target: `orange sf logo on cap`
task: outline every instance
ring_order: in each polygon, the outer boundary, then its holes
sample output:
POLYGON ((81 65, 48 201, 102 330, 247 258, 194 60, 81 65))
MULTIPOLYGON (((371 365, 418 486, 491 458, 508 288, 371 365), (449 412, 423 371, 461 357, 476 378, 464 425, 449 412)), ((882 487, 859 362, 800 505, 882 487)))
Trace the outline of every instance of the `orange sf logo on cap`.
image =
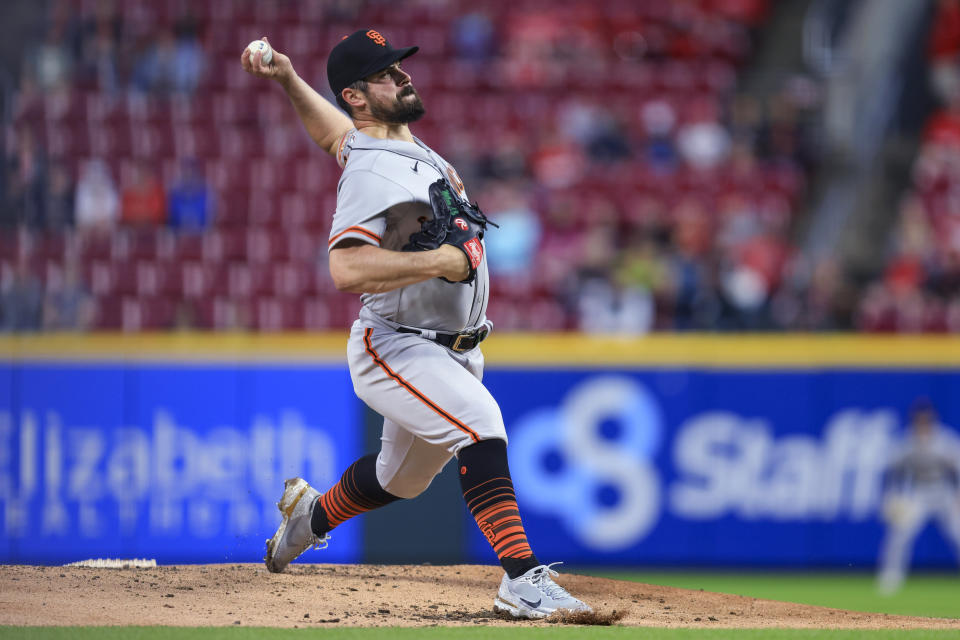
POLYGON ((366 32, 366 36, 372 40, 377 44, 381 46, 386 46, 386 40, 378 31, 374 30, 370 30, 366 32))

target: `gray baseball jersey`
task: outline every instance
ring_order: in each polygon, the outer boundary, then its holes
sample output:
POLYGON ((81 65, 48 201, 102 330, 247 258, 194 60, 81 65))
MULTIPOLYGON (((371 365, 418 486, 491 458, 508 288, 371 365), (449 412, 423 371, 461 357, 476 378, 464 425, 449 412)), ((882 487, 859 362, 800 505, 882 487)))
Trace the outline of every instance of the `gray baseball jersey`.
MULTIPOLYGON (((445 179, 466 200, 466 194, 462 182, 453 167, 419 140, 414 143, 370 137, 354 129, 343 136, 336 159, 344 169, 338 185, 337 203, 328 246, 329 250, 346 238, 358 239, 386 249, 399 250, 407 243, 410 235, 419 229, 422 217, 433 217, 428 194, 429 185, 439 178, 445 179)), ((473 329, 484 324, 489 292, 489 279, 485 256, 478 268, 475 280, 471 284, 451 283, 435 278, 383 293, 366 293, 361 298, 363 308, 361 318, 375 316, 404 326, 451 332, 473 329)))
MULTIPOLYGON (((360 318, 354 323, 347 348, 350 373, 357 396, 385 418, 376 471, 381 486, 393 495, 408 498, 418 495, 459 449, 485 439, 507 439, 500 408, 482 382, 484 358, 479 347, 459 353, 419 335, 395 331, 397 325, 454 333, 490 324, 485 317, 489 288, 485 255, 471 284, 451 283, 435 278, 384 293, 363 294, 360 318)), ((466 194, 460 179, 451 165, 417 139, 415 143, 376 139, 352 129, 343 137, 337 157, 344 171, 338 186, 337 205, 329 242, 330 250, 347 237, 392 250, 400 250, 426 217, 432 217, 428 188, 439 178, 444 178, 466 200, 466 194)))
POLYGON ((904 438, 895 449, 890 459, 890 481, 893 486, 902 490, 911 489, 919 489, 944 486, 956 488, 960 477, 960 441, 952 431, 939 425, 930 436, 922 438, 912 434, 904 438))

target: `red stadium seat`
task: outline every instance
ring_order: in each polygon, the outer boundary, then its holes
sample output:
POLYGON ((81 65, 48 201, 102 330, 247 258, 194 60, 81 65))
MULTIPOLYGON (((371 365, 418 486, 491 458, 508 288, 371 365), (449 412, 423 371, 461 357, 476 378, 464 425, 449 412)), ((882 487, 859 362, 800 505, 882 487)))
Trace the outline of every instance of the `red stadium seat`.
POLYGON ((217 157, 220 152, 219 145, 219 137, 207 126, 198 123, 188 127, 173 127, 173 143, 176 156, 183 158, 197 158, 204 159, 217 157))
POLYGON ((287 245, 290 259, 294 261, 316 264, 319 256, 327 254, 327 234, 314 234, 295 231, 287 232, 287 245))
POLYGON ((172 259, 176 253, 176 237, 166 230, 145 229, 141 230, 131 230, 119 231, 114 237, 114 245, 117 258, 134 261, 151 261, 161 259, 172 259))
POLYGON ((269 263, 289 259, 289 249, 286 235, 278 231, 265 228, 251 228, 246 235, 248 260, 252 263, 269 263))
POLYGON ((247 260, 247 244, 244 231, 240 229, 219 229, 207 233, 203 237, 203 257, 205 261, 216 262, 239 261, 247 260))
POLYGON ((106 93, 94 92, 89 92, 83 95, 86 102, 87 121, 92 125, 98 126, 128 123, 129 119, 126 103, 120 98, 106 93))
POLYGON ((296 173, 283 163, 271 159, 261 158, 256 158, 244 163, 248 173, 246 177, 251 188, 274 191, 294 189, 296 182, 296 173))
POLYGON ((90 144, 91 154, 98 157, 113 159, 129 157, 132 153, 131 130, 129 123, 125 121, 109 124, 103 122, 103 128, 97 130, 97 134, 90 137, 90 144))
POLYGON ((44 94, 43 99, 43 110, 44 116, 48 123, 85 122, 87 117, 86 110, 87 103, 85 94, 77 90, 64 90, 44 94))
POLYGON ((181 271, 183 294, 186 299, 204 299, 221 292, 226 293, 226 281, 224 269, 217 265, 193 261, 181 264, 181 271))
POLYGON ((48 125, 45 130, 46 150, 52 158, 63 159, 74 157, 81 157, 90 155, 91 149, 89 134, 85 122, 81 120, 74 124, 54 125, 48 125))
POLYGON ((316 293, 316 286, 317 274, 314 266, 304 263, 280 263, 274 265, 272 271, 272 290, 275 296, 285 298, 298 298, 316 293))
POLYGON ((228 330, 249 329, 253 327, 254 308, 251 302, 247 300, 236 300, 222 297, 214 298, 212 309, 212 316, 213 328, 221 330, 228 330))
POLYGON ((190 125, 207 126, 214 121, 212 99, 209 94, 202 92, 195 95, 188 96, 179 94, 171 98, 171 121, 177 125, 190 125))
POLYGON ((249 200, 249 221, 251 225, 277 228, 281 227, 280 200, 273 192, 258 190, 250 191, 249 200))
POLYGON ((91 233, 80 233, 77 238, 80 256, 83 261, 87 262, 95 260, 110 260, 113 254, 113 247, 114 241, 111 236, 105 234, 89 232, 91 233))
POLYGON ((146 331, 168 329, 173 327, 176 308, 175 302, 169 298, 159 297, 152 297, 148 298, 127 298, 123 300, 121 308, 122 316, 122 329, 126 332, 146 331))
POLYGON ((96 299, 96 308, 94 324, 95 328, 99 330, 120 330, 122 327, 122 300, 109 296, 105 297, 101 296, 96 299))
POLYGON ((227 266, 227 294, 233 299, 245 299, 272 294, 272 283, 270 273, 265 269, 251 266, 245 263, 232 263, 227 266))
POLYGON ((183 284, 182 271, 179 264, 158 262, 142 261, 136 264, 136 285, 137 295, 141 297, 150 296, 180 297, 183 292, 183 284))
POLYGON ((198 261, 203 259, 204 255, 203 247, 204 243, 204 236, 189 234, 185 234, 176 237, 175 248, 175 252, 176 260, 180 262, 198 261))
POLYGON ((206 163, 206 179, 210 185, 220 192, 228 195, 249 188, 248 175, 248 169, 244 163, 238 163, 230 159, 215 158, 210 160, 206 163))
MULTIPOLYGON (((213 118, 219 126, 256 124, 257 119, 256 100, 251 100, 248 96, 238 92, 225 91, 211 95, 213 118)), ((238 68, 240 63, 235 61, 238 68)))
POLYGON ((228 229, 242 229, 247 227, 249 223, 250 196, 248 191, 242 190, 243 191, 222 192, 222 196, 216 212, 216 225, 221 228, 228 229))
POLYGON ((281 299, 270 297, 263 297, 257 299, 254 305, 255 314, 253 320, 253 325, 257 330, 267 332, 274 332, 286 330, 296 330, 304 328, 304 317, 303 304, 300 300, 286 299, 281 299))
POLYGON ((331 328, 337 326, 333 320, 333 315, 330 310, 330 306, 325 298, 308 298, 304 300, 303 309, 303 323, 304 329, 317 331, 331 328))
POLYGON ((131 141, 131 149, 133 157, 155 160, 159 158, 169 158, 174 156, 174 144, 173 131, 168 123, 147 125, 145 124, 133 125, 131 141))
POLYGON ((282 196, 280 202, 280 213, 281 223, 284 229, 289 230, 306 227, 311 220, 313 211, 311 205, 314 201, 312 198, 295 193, 290 193, 282 196))

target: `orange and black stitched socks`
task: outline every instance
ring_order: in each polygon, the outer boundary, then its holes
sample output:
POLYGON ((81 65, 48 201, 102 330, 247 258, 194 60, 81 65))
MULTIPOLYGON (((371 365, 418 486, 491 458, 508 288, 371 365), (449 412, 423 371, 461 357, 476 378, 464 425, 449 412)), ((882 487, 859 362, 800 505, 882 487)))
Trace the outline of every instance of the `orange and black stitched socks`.
POLYGON ((540 564, 529 546, 521 519, 508 466, 505 441, 498 439, 490 439, 465 447, 458 453, 459 476, 464 498, 468 508, 498 557, 505 571, 512 580, 540 564))
POLYGON ((311 520, 311 528, 316 536, 322 536, 346 520, 360 514, 383 506, 399 499, 383 489, 376 477, 376 466, 377 454, 370 454, 359 459, 347 468, 338 482, 318 499, 318 508, 314 508, 311 520))

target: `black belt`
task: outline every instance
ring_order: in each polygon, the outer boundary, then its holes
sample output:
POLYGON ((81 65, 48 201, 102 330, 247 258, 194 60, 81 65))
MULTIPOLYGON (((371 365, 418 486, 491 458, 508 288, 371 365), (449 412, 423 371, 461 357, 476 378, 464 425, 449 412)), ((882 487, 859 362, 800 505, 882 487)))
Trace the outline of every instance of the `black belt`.
POLYGON ((446 333, 436 332, 436 337, 428 337, 422 330, 404 327, 397 327, 396 332, 417 334, 422 336, 446 347, 456 352, 465 352, 474 348, 488 336, 489 329, 485 326, 469 332, 459 333, 446 333))

